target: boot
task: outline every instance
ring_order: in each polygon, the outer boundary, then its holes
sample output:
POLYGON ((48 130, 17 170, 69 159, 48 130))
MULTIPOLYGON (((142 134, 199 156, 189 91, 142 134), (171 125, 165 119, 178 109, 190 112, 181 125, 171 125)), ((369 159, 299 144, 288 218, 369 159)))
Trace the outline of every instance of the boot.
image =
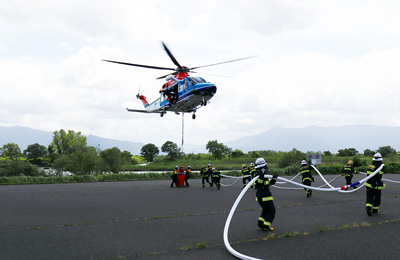
POLYGON ((371 207, 367 207, 366 210, 368 216, 372 216, 371 207))
POLYGON ((263 228, 263 221, 259 220, 258 219, 258 224, 257 222, 258 227, 263 228))
POLYGON ((373 209, 372 212, 374 214, 378 214, 379 213, 379 209, 373 209))
POLYGON ((263 230, 264 231, 272 231, 275 229, 273 227, 266 225, 264 225, 263 230))

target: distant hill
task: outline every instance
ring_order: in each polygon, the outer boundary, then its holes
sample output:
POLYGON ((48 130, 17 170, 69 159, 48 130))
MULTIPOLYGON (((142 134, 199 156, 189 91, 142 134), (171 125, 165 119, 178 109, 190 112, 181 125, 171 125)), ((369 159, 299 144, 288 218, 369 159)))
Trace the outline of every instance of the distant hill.
MULTIPOLYGON (((19 146, 22 151, 26 149, 28 145, 38 143, 47 147, 52 141, 53 137, 53 132, 48 132, 34 129, 26 127, 14 126, 10 127, 6 127, 0 126, 0 146, 9 143, 15 143, 19 146)), ((122 151, 126 150, 132 154, 136 155, 140 154, 140 150, 144 144, 139 142, 124 141, 104 138, 90 135, 86 136, 87 140, 87 145, 97 147, 99 146, 101 150, 117 147, 122 151)))
POLYGON ((376 150, 380 147, 389 145, 397 151, 400 150, 400 127, 391 127, 368 125, 351 125, 339 127, 326 127, 312 126, 301 128, 290 128, 274 127, 267 131, 257 135, 245 137, 225 143, 224 144, 233 149, 239 149, 245 152, 256 150, 290 151, 294 148, 303 152, 312 151, 329 151, 336 154, 339 149, 350 148, 354 148, 361 153, 366 149, 376 150))

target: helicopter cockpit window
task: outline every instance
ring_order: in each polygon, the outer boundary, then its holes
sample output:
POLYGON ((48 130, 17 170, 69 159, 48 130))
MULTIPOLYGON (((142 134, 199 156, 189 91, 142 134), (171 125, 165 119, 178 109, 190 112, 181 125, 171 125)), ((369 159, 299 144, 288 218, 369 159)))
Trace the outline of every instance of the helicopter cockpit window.
POLYGON ((192 77, 188 78, 189 82, 189 86, 192 86, 199 83, 205 83, 205 80, 203 78, 199 77, 192 77))
POLYGON ((199 77, 192 77, 191 79, 195 82, 197 82, 194 84, 201 83, 206 83, 206 82, 203 78, 199 77))

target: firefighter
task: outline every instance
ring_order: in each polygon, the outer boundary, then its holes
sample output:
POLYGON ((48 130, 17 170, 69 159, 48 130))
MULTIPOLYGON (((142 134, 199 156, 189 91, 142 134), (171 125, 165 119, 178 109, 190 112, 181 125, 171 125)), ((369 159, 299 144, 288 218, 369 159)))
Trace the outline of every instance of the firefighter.
POLYGON ((213 187, 212 174, 213 172, 211 164, 208 164, 207 175, 211 178, 210 183, 210 187, 213 187))
MULTIPOLYGON (((373 215, 371 214, 377 214, 379 211, 379 207, 381 203, 381 190, 385 188, 386 184, 381 181, 384 171, 385 165, 381 170, 365 183, 366 189, 366 209, 368 217, 373 215)), ((372 163, 367 170, 367 175, 371 174, 383 164, 382 157, 380 153, 376 153, 373 158, 372 163)))
POLYGON ((178 171, 180 172, 178 174, 182 175, 185 174, 184 166, 182 165, 179 169, 178 171))
MULTIPOLYGON (((252 180, 255 176, 255 171, 256 171, 254 163, 251 163, 250 166, 250 173, 252 180)), ((253 185, 250 187, 253 188, 253 185)))
POLYGON ((242 176, 244 176, 248 175, 248 177, 244 177, 242 178, 243 184, 243 189, 246 185, 246 179, 248 183, 249 181, 250 183, 251 179, 250 171, 249 167, 248 167, 244 164, 242 164, 242 176))
POLYGON ((188 166, 186 171, 185 174, 185 179, 186 187, 189 187, 190 186, 188 182, 189 177, 190 179, 191 170, 191 166, 188 166))
POLYGON ((259 176, 256 182, 257 193, 256 194, 256 199, 261 207, 262 207, 262 211, 260 216, 258 220, 258 225, 262 230, 266 231, 270 231, 274 230, 271 225, 275 217, 275 212, 276 212, 273 200, 272 194, 269 187, 276 183, 277 176, 273 174, 273 178, 270 180, 263 175, 268 173, 268 169, 267 162, 262 158, 258 158, 255 163, 255 176, 259 176))
POLYGON ((171 188, 173 188, 173 184, 175 183, 175 186, 178 187, 178 182, 177 184, 178 180, 177 176, 178 172, 178 166, 175 166, 175 167, 171 176, 172 179, 171 188))
MULTIPOLYGON (((302 184, 307 186, 311 186, 311 183, 314 182, 314 179, 311 173, 312 168, 309 166, 306 160, 302 160, 301 165, 300 171, 302 175, 302 184)), ((306 191, 306 195, 307 197, 311 197, 312 193, 312 190, 310 189, 304 188, 306 191)))
POLYGON ((211 178, 212 180, 212 184, 215 183, 218 190, 220 190, 220 184, 221 174, 217 169, 213 167, 212 170, 211 178))
MULTIPOLYGON (((353 174, 356 173, 358 174, 359 172, 354 169, 353 165, 353 161, 351 160, 349 160, 347 164, 343 167, 342 173, 341 175, 345 177, 346 183, 346 185, 350 185, 352 182, 353 174)), ((353 188, 358 188, 355 186, 353 186, 353 188)))
POLYGON ((202 186, 204 189, 205 185, 205 181, 210 184, 209 180, 209 176, 208 171, 203 165, 201 165, 200 174, 202 177, 202 186))

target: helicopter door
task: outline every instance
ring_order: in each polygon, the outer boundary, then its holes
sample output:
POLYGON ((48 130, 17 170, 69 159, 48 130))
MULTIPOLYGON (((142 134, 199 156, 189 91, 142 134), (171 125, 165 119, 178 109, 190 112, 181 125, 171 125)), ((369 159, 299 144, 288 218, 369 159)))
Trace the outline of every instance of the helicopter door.
POLYGON ((188 84, 189 84, 187 77, 184 81, 183 79, 183 83, 182 80, 179 84, 179 92, 186 92, 187 88, 188 88, 188 84))

